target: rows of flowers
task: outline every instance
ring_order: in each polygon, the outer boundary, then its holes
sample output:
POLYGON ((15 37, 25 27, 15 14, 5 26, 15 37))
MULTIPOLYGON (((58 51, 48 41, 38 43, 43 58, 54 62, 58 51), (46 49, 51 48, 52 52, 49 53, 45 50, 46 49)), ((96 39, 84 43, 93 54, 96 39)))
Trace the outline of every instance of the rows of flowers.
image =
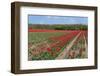
POLYGON ((68 34, 62 35, 64 36, 50 38, 50 40, 55 41, 55 43, 51 43, 49 48, 47 48, 47 50, 51 55, 55 57, 62 51, 63 51, 64 46, 68 46, 67 45, 79 32, 77 31, 75 32, 71 32, 68 34))
POLYGON ((43 43, 36 46, 32 47, 32 44, 30 44, 29 49, 30 49, 31 57, 32 60, 42 60, 55 59, 64 49, 72 39, 78 35, 80 31, 71 31, 68 33, 69 32, 64 32, 65 34, 61 36, 57 37, 51 37, 45 42, 43 42, 43 43))
POLYGON ((84 35, 86 39, 87 35, 86 34, 87 32, 82 31, 80 35, 75 42, 72 47, 69 51, 67 55, 68 60, 69 59, 78 58, 86 58, 87 56, 85 54, 86 50, 87 51, 85 46, 85 42, 84 35))

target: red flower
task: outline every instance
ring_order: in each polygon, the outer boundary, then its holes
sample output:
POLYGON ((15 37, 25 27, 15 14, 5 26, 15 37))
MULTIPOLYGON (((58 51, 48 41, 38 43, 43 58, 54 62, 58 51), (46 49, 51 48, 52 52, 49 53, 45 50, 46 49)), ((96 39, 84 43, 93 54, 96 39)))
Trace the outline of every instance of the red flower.
POLYGON ((51 49, 51 48, 47 48, 47 49, 50 53, 51 49))

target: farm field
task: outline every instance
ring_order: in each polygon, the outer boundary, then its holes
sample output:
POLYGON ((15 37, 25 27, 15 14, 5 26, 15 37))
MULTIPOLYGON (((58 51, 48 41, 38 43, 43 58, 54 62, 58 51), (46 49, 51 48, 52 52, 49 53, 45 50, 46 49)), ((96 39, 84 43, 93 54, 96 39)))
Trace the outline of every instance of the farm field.
POLYGON ((88 44, 87 39, 88 38, 87 35, 87 30, 59 30, 43 29, 29 29, 28 32, 28 60, 47 60, 62 59, 74 59, 76 58, 81 59, 89 57, 87 55, 88 44))

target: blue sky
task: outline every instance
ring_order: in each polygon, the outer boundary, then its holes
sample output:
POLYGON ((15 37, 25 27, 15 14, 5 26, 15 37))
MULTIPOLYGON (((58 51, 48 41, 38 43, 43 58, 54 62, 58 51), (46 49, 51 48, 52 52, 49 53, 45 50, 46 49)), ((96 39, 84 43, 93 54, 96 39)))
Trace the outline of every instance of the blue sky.
POLYGON ((28 18, 28 24, 88 24, 88 18, 86 17, 82 17, 68 16, 52 16, 38 15, 29 15, 28 18))

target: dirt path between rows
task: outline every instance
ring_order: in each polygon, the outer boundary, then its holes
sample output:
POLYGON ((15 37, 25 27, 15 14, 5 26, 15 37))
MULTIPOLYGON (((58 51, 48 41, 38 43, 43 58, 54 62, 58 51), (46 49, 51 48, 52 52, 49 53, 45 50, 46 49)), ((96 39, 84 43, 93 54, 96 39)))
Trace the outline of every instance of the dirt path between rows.
POLYGON ((63 52, 62 52, 58 55, 59 56, 55 58, 57 59, 64 59, 69 51, 73 45, 74 43, 77 39, 81 33, 81 32, 69 43, 68 47, 67 45, 63 52))
POLYGON ((86 41, 86 37, 84 35, 85 45, 85 50, 84 55, 86 59, 88 56, 88 46, 86 41))

